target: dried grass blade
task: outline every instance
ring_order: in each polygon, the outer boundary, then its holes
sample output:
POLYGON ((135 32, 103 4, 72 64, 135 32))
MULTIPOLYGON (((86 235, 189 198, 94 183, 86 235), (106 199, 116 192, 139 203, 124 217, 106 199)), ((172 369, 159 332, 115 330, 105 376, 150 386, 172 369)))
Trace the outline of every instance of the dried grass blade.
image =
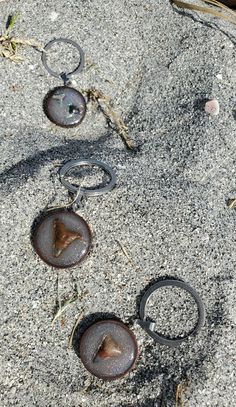
POLYGON ((221 12, 214 10, 211 8, 199 6, 195 4, 191 4, 183 2, 179 0, 172 0, 172 3, 176 5, 176 6, 180 8, 187 9, 195 11, 200 11, 200 12, 212 14, 214 16, 225 20, 235 25, 236 25, 236 18, 234 19, 226 15, 221 12))
POLYGON ((230 209, 232 209, 236 208, 236 198, 232 198, 228 200, 227 205, 230 209))
POLYGON ((236 12, 224 4, 216 0, 204 0, 205 3, 211 4, 220 8, 223 9, 230 14, 232 14, 235 18, 236 16, 236 12))
POLYGON ((190 383, 190 381, 188 380, 186 380, 178 384, 176 391, 175 398, 176 407, 184 407, 185 403, 184 400, 184 396, 188 387, 190 383))
POLYGON ((51 323, 53 326, 55 322, 58 318, 59 318, 68 307, 75 302, 76 302, 79 296, 77 295, 68 300, 60 307, 59 308, 54 317, 51 323))
POLYGON ((83 308, 81 312, 77 318, 72 330, 71 335, 70 334, 68 345, 68 349, 71 349, 73 341, 74 336, 76 329, 77 328, 79 324, 82 319, 84 313, 84 309, 83 308))
POLYGON ((36 41, 34 40, 29 40, 18 38, 11 38, 11 42, 15 42, 13 43, 25 46, 29 46, 37 49, 42 52, 44 49, 42 45, 36 41))

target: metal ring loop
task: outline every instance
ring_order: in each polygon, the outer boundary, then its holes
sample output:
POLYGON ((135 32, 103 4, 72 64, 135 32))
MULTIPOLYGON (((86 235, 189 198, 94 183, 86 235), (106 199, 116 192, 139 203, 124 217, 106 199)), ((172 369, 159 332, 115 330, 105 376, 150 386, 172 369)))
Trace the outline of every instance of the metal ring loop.
POLYGON ((205 320, 205 308, 203 303, 199 295, 196 290, 186 283, 180 280, 169 279, 159 281, 150 287, 145 293, 141 300, 139 314, 140 312, 140 318, 137 322, 155 341, 163 345, 174 347, 178 346, 184 341, 191 335, 195 335, 201 328, 204 324, 205 320), (167 286, 171 286, 178 287, 188 292, 192 296, 195 301, 197 305, 198 311, 198 320, 194 328, 187 334, 183 337, 178 337, 171 339, 154 331, 155 327, 155 323, 146 320, 145 312, 147 303, 153 293, 158 289, 167 286))
POLYGON ((63 185, 70 191, 68 192, 77 193, 79 190, 81 195, 90 196, 96 196, 101 195, 113 189, 115 185, 117 180, 116 175, 114 171, 111 167, 104 163, 100 161, 93 159, 86 159, 84 160, 77 159, 68 161, 60 170, 59 173, 60 180, 63 185), (106 185, 104 187, 91 189, 82 187, 77 187, 69 183, 65 178, 69 171, 74 168, 80 166, 91 166, 89 167, 96 166, 102 168, 110 177, 110 182, 106 185))
POLYGON ((46 70, 53 76, 58 78, 62 78, 63 75, 67 78, 82 71, 85 61, 84 52, 80 46, 74 41, 69 39, 63 38, 57 38, 59 39, 50 40, 52 41, 48 42, 44 48, 45 51, 47 51, 56 43, 67 43, 73 45, 79 52, 80 56, 80 60, 79 64, 72 72, 68 73, 58 73, 52 70, 49 66, 47 60, 48 55, 47 52, 42 52, 42 62, 46 70))

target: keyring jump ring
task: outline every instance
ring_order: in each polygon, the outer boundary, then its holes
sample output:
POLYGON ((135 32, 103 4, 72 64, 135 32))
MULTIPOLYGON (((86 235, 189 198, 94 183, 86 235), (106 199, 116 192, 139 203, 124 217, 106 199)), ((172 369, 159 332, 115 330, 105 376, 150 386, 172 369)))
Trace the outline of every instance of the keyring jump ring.
POLYGON ((159 281, 151 286, 145 293, 141 299, 139 312, 140 318, 137 322, 155 341, 163 345, 174 347, 178 346, 190 336, 195 335, 201 328, 204 324, 205 320, 205 308, 202 300, 196 290, 188 284, 181 280, 169 279, 159 281), (146 320, 146 307, 153 293, 157 290, 162 287, 167 287, 169 286, 181 288, 190 294, 194 300, 197 306, 198 310, 198 319, 193 329, 183 337, 178 337, 171 339, 155 331, 155 323, 146 320))
POLYGON ((52 76, 65 80, 65 78, 69 78, 73 75, 80 73, 84 67, 85 61, 84 51, 82 49, 75 41, 69 39, 63 38, 57 38, 59 39, 50 40, 52 41, 48 42, 44 48, 44 51, 46 51, 46 52, 42 52, 42 62, 45 68, 52 76), (48 55, 47 51, 52 48, 52 46, 57 43, 65 43, 70 44, 76 48, 79 52, 80 56, 80 61, 78 65, 72 72, 66 73, 58 73, 50 68, 47 61, 48 55))
POLYGON ((78 193, 78 190, 80 190, 80 195, 87 196, 98 196, 103 194, 113 189, 116 184, 117 179, 114 170, 107 164, 97 160, 93 159, 88 159, 84 160, 78 159, 68 161, 60 170, 59 173, 59 177, 62 184, 67 188, 69 192, 74 193, 78 193), (72 169, 78 167, 82 166, 87 166, 91 167, 96 166, 104 170, 104 172, 108 174, 110 178, 110 180, 108 184, 100 188, 93 188, 77 187, 68 182, 65 178, 72 169))

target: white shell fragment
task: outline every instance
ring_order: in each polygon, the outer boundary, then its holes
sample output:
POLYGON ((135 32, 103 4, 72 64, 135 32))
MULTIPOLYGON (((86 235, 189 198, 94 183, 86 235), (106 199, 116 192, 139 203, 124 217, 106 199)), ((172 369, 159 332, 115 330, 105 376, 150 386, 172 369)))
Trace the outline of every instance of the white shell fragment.
POLYGON ((219 114, 219 104, 217 100, 216 99, 212 99, 212 100, 207 101, 205 105, 205 112, 213 116, 215 116, 219 114))
POLYGON ((218 80, 222 80, 223 78, 222 74, 218 73, 220 74, 217 74, 216 76, 218 80))
POLYGON ((54 22, 55 21, 56 21, 59 15, 60 14, 54 11, 52 11, 49 16, 50 20, 54 22))

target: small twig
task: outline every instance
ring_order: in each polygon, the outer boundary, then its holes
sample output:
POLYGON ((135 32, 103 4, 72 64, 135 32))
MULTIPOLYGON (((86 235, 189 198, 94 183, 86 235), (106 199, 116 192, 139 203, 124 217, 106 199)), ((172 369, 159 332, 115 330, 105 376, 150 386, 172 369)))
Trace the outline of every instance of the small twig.
POLYGON ((203 7, 196 4, 188 3, 185 2, 180 0, 172 0, 172 3, 176 5, 177 7, 185 9, 207 13, 211 14, 216 17, 221 18, 232 23, 236 25, 236 13, 225 6, 221 3, 215 0, 208 0, 210 1, 203 0, 204 4, 208 3, 215 6, 220 8, 225 11, 226 14, 228 12, 232 17, 229 16, 221 11, 221 12, 214 9, 215 8, 207 7, 203 7))
POLYGON ((89 101, 91 101, 96 104, 99 109, 100 107, 100 109, 106 118, 109 125, 112 123, 115 125, 117 133, 118 133, 125 144, 129 149, 134 149, 135 146, 133 141, 130 138, 128 134, 128 128, 121 117, 112 109, 111 104, 111 100, 105 95, 100 91, 94 88, 89 89, 84 91, 85 92, 87 96, 89 101))
POLYGON ((236 198, 232 198, 228 200, 227 204, 228 208, 232 209, 236 208, 236 198))
POLYGON ((55 322, 63 313, 70 305, 77 301, 79 297, 77 293, 77 295, 71 298, 66 301, 65 301, 63 305, 59 306, 58 310, 55 315, 51 323, 53 326, 55 322))
POLYGON ((118 240, 116 238, 116 241, 120 247, 123 253, 128 260, 134 268, 138 268, 137 267, 134 262, 131 256, 128 252, 126 247, 118 240))
POLYGON ((16 38, 12 37, 11 40, 11 42, 15 42, 13 43, 25 46, 29 46, 35 48, 41 52, 46 52, 41 44, 35 40, 32 39, 28 40, 29 39, 16 38))
POLYGON ((217 0, 203 0, 204 2, 215 6, 220 8, 221 9, 226 10, 224 11, 234 16, 235 18, 236 16, 235 10, 234 12, 230 7, 229 7, 222 3, 217 0))
POLYGON ((178 385, 176 391, 175 401, 176 403, 176 407, 184 407, 185 403, 183 398, 186 391, 190 383, 190 381, 188 380, 186 380, 179 384, 178 385))
POLYGON ((81 313, 78 315, 75 323, 72 330, 71 334, 69 338, 68 345, 68 349, 71 349, 73 341, 74 336, 76 329, 78 326, 84 314, 84 309, 82 309, 81 313))
POLYGON ((60 294, 59 279, 59 274, 58 272, 57 279, 57 298, 59 311, 61 308, 61 301, 60 294))

